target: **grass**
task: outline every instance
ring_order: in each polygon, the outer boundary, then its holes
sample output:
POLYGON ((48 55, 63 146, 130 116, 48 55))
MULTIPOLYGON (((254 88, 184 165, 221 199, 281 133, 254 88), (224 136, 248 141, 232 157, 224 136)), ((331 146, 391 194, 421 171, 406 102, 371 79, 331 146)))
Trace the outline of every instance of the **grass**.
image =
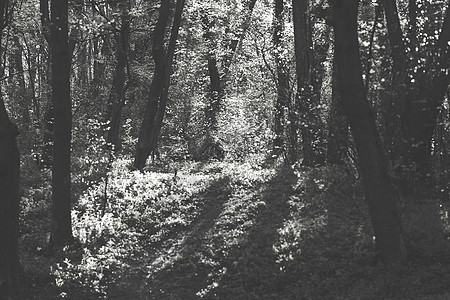
POLYGON ((44 250, 49 229, 49 206, 46 189, 27 190, 22 217, 21 258, 28 279, 17 299, 293 299, 450 299, 450 253, 446 247, 433 256, 411 258, 405 265, 389 268, 373 264, 373 235, 360 188, 352 172, 333 167, 306 169, 283 166, 266 168, 248 163, 219 162, 178 164, 176 175, 173 167, 163 166, 149 168, 143 173, 128 170, 129 161, 117 160, 108 176, 82 193, 73 210, 73 222, 74 234, 81 244, 66 249, 52 256, 46 256, 44 250))

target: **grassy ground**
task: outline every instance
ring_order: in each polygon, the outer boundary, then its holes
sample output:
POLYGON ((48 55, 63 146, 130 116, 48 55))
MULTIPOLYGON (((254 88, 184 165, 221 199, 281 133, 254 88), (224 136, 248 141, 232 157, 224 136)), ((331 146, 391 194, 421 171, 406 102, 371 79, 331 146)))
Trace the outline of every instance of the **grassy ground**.
POLYGON ((374 264, 372 232, 361 193, 350 170, 333 168, 303 169, 282 166, 265 168, 247 163, 210 162, 205 164, 193 163, 155 167, 143 173, 127 171, 127 161, 118 161, 105 181, 92 186, 82 195, 74 208, 73 216, 74 234, 80 243, 51 256, 44 251, 47 240, 49 206, 46 189, 27 194, 22 220, 21 255, 27 279, 18 299, 266 299, 450 299, 450 252, 444 247, 439 252, 410 258, 407 264, 390 269, 374 264))

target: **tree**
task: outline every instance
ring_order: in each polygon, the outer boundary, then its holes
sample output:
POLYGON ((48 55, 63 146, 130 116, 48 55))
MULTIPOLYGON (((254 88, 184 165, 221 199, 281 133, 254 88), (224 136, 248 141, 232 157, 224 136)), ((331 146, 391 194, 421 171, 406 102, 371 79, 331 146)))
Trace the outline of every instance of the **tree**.
POLYGON ((313 8, 309 1, 292 0, 293 9, 294 37, 297 83, 297 92, 290 113, 291 133, 290 131, 291 147, 290 154, 293 160, 297 160, 297 131, 300 129, 302 140, 303 165, 312 166, 315 164, 323 164, 325 158, 324 151, 319 149, 324 145, 322 129, 323 125, 317 112, 317 107, 320 101, 320 93, 322 81, 321 69, 321 65, 328 50, 328 43, 325 41, 323 46, 319 46, 317 42, 313 42, 314 21, 311 16, 311 12, 313 8))
MULTIPOLYGON (((402 193, 406 201, 403 217, 404 229, 413 247, 420 248, 429 247, 442 239, 442 229, 437 201, 433 196, 434 188, 432 172, 432 153, 433 137, 437 122, 439 111, 441 107, 450 82, 449 69, 449 51, 450 11, 447 7, 441 31, 438 38, 433 41, 429 34, 436 36, 441 23, 434 21, 422 26, 421 30, 426 38, 425 43, 420 43, 413 37, 407 45, 404 41, 404 36, 395 2, 389 1, 383 1, 388 30, 388 34, 392 60, 393 83, 396 91, 395 96, 399 108, 396 113, 400 115, 401 139, 397 143, 400 150, 397 154, 397 175, 400 179, 402 193)), ((417 6, 409 0, 409 34, 416 35, 419 29, 417 25, 417 6)), ((440 14, 440 9, 435 6, 420 13, 435 14, 440 14)), ((434 20, 434 17, 426 20, 434 20)))
MULTIPOLYGON (((70 166, 71 144, 71 133, 72 119, 70 89, 70 75, 71 53, 69 47, 68 24, 68 0, 51 0, 50 37, 51 63, 51 80, 52 94, 51 98, 54 109, 54 117, 53 136, 54 140, 53 151, 52 176, 52 228, 50 242, 50 246, 62 246, 72 242, 71 213, 71 170, 70 166)), ((41 9, 48 13, 48 1, 41 1, 41 9)))
MULTIPOLYGON (((433 45, 429 39, 427 45, 418 45, 416 38, 412 38, 409 47, 414 59, 409 59, 406 53, 407 47, 404 42, 404 37, 399 18, 396 3, 391 1, 383 1, 387 23, 390 48, 393 63, 392 68, 397 97, 400 109, 402 138, 400 155, 402 159, 401 163, 406 166, 412 166, 413 172, 417 172, 419 178, 413 175, 414 181, 407 184, 406 190, 412 190, 417 191, 418 186, 423 190, 427 190, 423 184, 429 181, 431 170, 431 152, 433 132, 436 125, 439 110, 450 82, 450 76, 445 71, 449 66, 447 58, 449 57, 447 41, 449 40, 448 32, 450 28, 450 14, 448 8, 439 38, 433 45), (410 61, 424 61, 426 65, 419 63, 410 63, 410 61), (424 68, 434 70, 424 72, 424 68), (416 51, 419 46, 422 51, 416 51)), ((417 35, 417 6, 409 0, 410 34, 417 35)), ((437 31, 437 25, 429 26, 429 30, 437 31)))
POLYGON ((332 97, 330 105, 330 112, 328 122, 329 133, 327 147, 327 164, 343 164, 347 154, 348 144, 348 124, 341 103, 337 78, 338 73, 335 59, 333 59, 332 82, 332 97))
MULTIPOLYGON (((277 77, 276 85, 277 89, 277 97, 275 105, 274 124, 274 130, 275 136, 273 142, 273 149, 274 155, 280 155, 284 150, 284 126, 285 120, 284 112, 289 103, 291 95, 290 94, 290 90, 289 73, 287 69, 287 64, 284 53, 284 47, 282 42, 283 38, 284 24, 284 4, 283 0, 275 0, 274 11, 274 29, 273 33, 274 53, 277 77)), ((297 137, 296 128, 290 135, 290 159, 296 161, 296 151, 297 137)), ((291 124, 291 128, 295 128, 295 124, 291 124)))
POLYGON ((361 174, 366 198, 376 239, 376 250, 380 261, 388 264, 398 262, 405 258, 405 249, 396 208, 396 201, 388 174, 386 159, 381 144, 372 110, 367 100, 362 77, 362 71, 357 32, 357 18, 359 1, 336 0, 330 2, 333 14, 333 22, 335 41, 335 56, 337 71, 338 89, 342 105, 349 122, 357 152, 359 170, 361 174))
MULTIPOLYGON (((21 269, 18 254, 19 216, 19 207, 20 193, 19 189, 20 171, 20 158, 16 140, 18 133, 17 127, 10 121, 4 102, 3 98, 0 94, 0 196, 0 295, 7 297, 14 293, 17 289, 20 278, 20 273, 21 269)), ((3 36, 3 29, 7 26, 11 10, 10 3, 6 0, 0 1, 0 53, 3 53, 4 49, 1 43, 3 36)))
POLYGON ((116 29, 113 25, 114 36, 116 44, 116 55, 117 61, 108 102, 108 108, 109 128, 106 141, 112 145, 113 145, 115 151, 120 150, 121 146, 120 134, 122 110, 125 104, 125 94, 128 87, 126 83, 126 73, 128 62, 128 56, 130 24, 130 20, 129 11, 131 2, 127 1, 122 1, 117 4, 121 12, 121 20, 120 29, 116 29))
POLYGON ((133 164, 136 169, 142 170, 149 156, 156 150, 158 137, 161 129, 167 103, 171 69, 177 41, 179 28, 181 23, 181 17, 185 0, 178 0, 176 7, 169 44, 167 51, 164 48, 164 39, 170 12, 170 0, 162 0, 159 10, 159 15, 157 23, 153 32, 153 46, 152 53, 155 64, 155 69, 153 78, 148 96, 146 108, 140 129, 138 142, 136 148, 134 163, 133 164))

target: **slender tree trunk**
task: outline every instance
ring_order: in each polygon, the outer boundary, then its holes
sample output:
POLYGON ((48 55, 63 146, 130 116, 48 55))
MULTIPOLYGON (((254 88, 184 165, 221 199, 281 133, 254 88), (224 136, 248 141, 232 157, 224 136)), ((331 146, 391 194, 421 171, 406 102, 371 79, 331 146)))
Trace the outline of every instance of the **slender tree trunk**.
POLYGON ((22 47, 17 33, 15 33, 13 37, 14 46, 13 61, 14 69, 15 69, 12 73, 12 79, 15 84, 17 84, 16 90, 15 97, 14 97, 19 104, 20 108, 20 113, 22 118, 21 123, 25 131, 29 131, 29 127, 31 119, 29 112, 29 99, 28 94, 25 83, 24 70, 22 58, 22 47))
POLYGON ((224 74, 225 81, 229 74, 230 68, 237 49, 238 45, 241 44, 250 25, 251 18, 254 7, 256 3, 256 0, 245 0, 244 7, 245 5, 244 12, 244 19, 240 25, 240 27, 237 31, 234 36, 229 43, 228 52, 225 56, 223 64, 224 64, 223 71, 224 69, 224 74))
POLYGON ((221 77, 217 64, 217 60, 215 52, 211 51, 208 55, 207 59, 208 67, 208 72, 210 80, 210 87, 208 99, 209 99, 209 104, 207 105, 205 114, 206 118, 206 128, 207 134, 213 134, 217 129, 217 118, 222 104, 223 92, 221 77))
POLYGON ((337 76, 338 73, 335 59, 333 59, 332 82, 332 97, 330 107, 329 123, 328 121, 329 132, 327 148, 327 164, 343 164, 347 155, 349 141, 348 140, 348 123, 344 113, 340 97, 337 76))
POLYGON ((376 239, 376 249, 379 259, 383 262, 388 264, 402 261, 405 257, 405 249, 401 233, 399 220, 396 208, 396 201, 388 174, 387 165, 371 108, 367 100, 362 77, 362 70, 357 33, 357 18, 359 1, 338 0, 329 2, 332 7, 335 37, 335 56, 337 67, 337 77, 341 103, 348 118, 354 139, 358 155, 359 169, 362 176, 364 188, 376 239))
MULTIPOLYGON (((274 7, 274 29, 273 33, 274 53, 277 75, 277 97, 275 105, 274 126, 274 130, 275 136, 273 142, 273 153, 278 156, 284 152, 284 132, 285 116, 284 112, 290 100, 290 93, 289 76, 284 55, 283 35, 284 27, 284 4, 283 0, 275 0, 274 7)), ((288 157, 295 162, 296 158, 296 151, 288 157)), ((289 138, 291 142, 293 137, 289 138)))
POLYGON ((166 68, 165 61, 164 39, 170 12, 170 0, 161 0, 161 5, 159 9, 159 15, 157 23, 153 32, 153 44, 152 53, 155 64, 155 69, 154 74, 148 95, 144 116, 141 125, 139 135, 133 166, 137 169, 142 170, 145 165, 147 160, 151 153, 151 135, 157 113, 161 91, 164 83, 165 73, 166 68))
MULTIPOLYGON (((302 165, 310 166, 314 164, 314 149, 313 145, 314 133, 312 128, 314 122, 311 110, 313 106, 313 100, 314 96, 311 87, 311 55, 310 51, 311 47, 309 28, 309 17, 308 15, 309 1, 305 0, 292 0, 293 8, 294 28, 295 44, 296 69, 297 79, 297 93, 295 100, 294 110, 296 115, 299 115, 300 121, 298 117, 291 121, 291 127, 296 128, 301 127, 303 160, 302 165)), ((296 160, 296 155, 295 151, 296 145, 292 145, 291 155, 296 160)), ((292 130, 296 132, 298 130, 292 130)))
POLYGON ((116 35, 117 51, 116 49, 117 62, 110 94, 108 102, 108 116, 110 120, 109 124, 109 128, 106 141, 112 145, 115 151, 119 151, 121 147, 120 129, 121 129, 122 110, 125 104, 126 80, 126 69, 128 57, 129 32, 130 28, 129 9, 129 4, 122 4, 120 8, 121 10, 121 25, 119 34, 116 35))
POLYGON ((165 112, 167 105, 170 82, 170 77, 172 70, 173 61, 176 48, 176 43, 178 38, 178 34, 181 23, 181 19, 183 8, 184 8, 185 0, 178 0, 176 5, 175 14, 171 31, 171 34, 166 56, 165 61, 165 75, 161 93, 159 103, 158 110, 157 114, 155 118, 155 124, 152 131, 151 138, 151 151, 155 151, 157 148, 157 141, 159 137, 163 123, 165 112))
POLYGON ((51 246, 61 246, 72 242, 71 213, 71 171, 70 166, 72 117, 70 91, 70 70, 71 54, 69 48, 68 25, 68 0, 51 0, 51 7, 50 43, 52 63, 51 65, 52 75, 52 101, 55 113, 53 130, 54 138, 52 174, 52 229, 50 242, 51 246))

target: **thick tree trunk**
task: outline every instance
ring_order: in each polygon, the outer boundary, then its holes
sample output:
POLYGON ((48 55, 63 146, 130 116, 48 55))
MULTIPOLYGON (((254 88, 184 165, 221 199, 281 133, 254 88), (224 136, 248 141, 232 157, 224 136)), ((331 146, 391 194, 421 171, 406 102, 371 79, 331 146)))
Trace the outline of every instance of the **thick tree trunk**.
POLYGON ((51 35, 50 39, 52 66, 51 64, 52 76, 52 101, 55 113, 53 130, 54 138, 52 173, 52 229, 50 242, 51 246, 61 246, 72 242, 71 213, 71 171, 70 166, 71 144, 71 133, 72 119, 70 89, 70 70, 71 54, 69 48, 68 25, 68 0, 51 0, 51 21, 50 31, 51 35))
POLYGON ((120 134, 122 114, 122 110, 125 104, 126 80, 126 69, 128 56, 130 21, 128 13, 129 9, 129 4, 122 4, 121 11, 121 23, 120 32, 115 35, 117 51, 116 49, 117 63, 108 102, 108 106, 109 128, 106 140, 108 143, 112 145, 115 151, 119 151, 121 148, 121 141, 120 134))
MULTIPOLYGON (((20 281, 21 271, 18 254, 19 214, 20 188, 19 189, 20 173, 20 158, 16 140, 18 134, 18 130, 10 120, 7 113, 3 99, 0 92, 0 297, 8 298, 16 292, 20 281)), ((2 38, 2 32, 8 21, 8 0, 0 0, 0 41, 2 38)), ((2 56, 4 49, 0 49, 2 56)), ((1 68, 3 74, 3 65, 1 68)))
POLYGON ((336 0, 338 1, 330 1, 333 11, 333 17, 335 37, 335 56, 338 72, 337 76, 341 102, 348 118, 355 142, 358 156, 359 167, 376 239, 376 249, 379 259, 385 263, 394 263, 403 260, 405 256, 405 249, 401 233, 399 220, 396 207, 396 201, 388 174, 387 165, 371 108, 366 97, 362 76, 362 70, 357 33, 357 18, 359 1, 336 0))
MULTIPOLYGON (((8 118, 3 100, 0 96, 0 196, 0 291, 0 295, 7 296, 15 292, 18 286, 20 273, 21 270, 18 255, 18 241, 19 227, 18 223, 19 215, 19 206, 20 194, 19 190, 20 168, 20 162, 19 153, 16 141, 16 137, 18 133, 17 129, 8 118)), ((0 10, 1 8, 4 1, 0 1, 0 10)))

